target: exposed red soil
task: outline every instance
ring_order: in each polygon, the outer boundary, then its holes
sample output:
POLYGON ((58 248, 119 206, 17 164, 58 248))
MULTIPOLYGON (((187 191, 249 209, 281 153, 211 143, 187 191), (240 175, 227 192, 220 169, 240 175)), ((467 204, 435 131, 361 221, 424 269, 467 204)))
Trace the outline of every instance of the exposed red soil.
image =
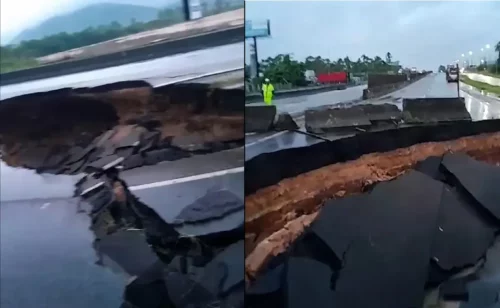
POLYGON ((245 220, 246 260, 246 274, 247 280, 252 280, 271 258, 284 251, 303 231, 314 219, 318 211, 326 200, 361 193, 365 187, 374 183, 391 180, 408 171, 414 167, 416 163, 432 156, 440 156, 446 153, 462 152, 478 160, 498 165, 500 164, 500 133, 494 133, 460 138, 453 141, 425 143, 384 153, 373 153, 365 155, 356 160, 343 163, 332 164, 300 175, 293 178, 283 180, 275 185, 261 189, 245 198, 246 216, 245 220))

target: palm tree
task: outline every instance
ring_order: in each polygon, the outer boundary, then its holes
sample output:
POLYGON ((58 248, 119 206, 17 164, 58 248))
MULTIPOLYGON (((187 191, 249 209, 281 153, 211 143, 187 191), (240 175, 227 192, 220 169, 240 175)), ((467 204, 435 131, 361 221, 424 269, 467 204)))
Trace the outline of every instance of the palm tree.
POLYGON ((389 52, 387 52, 386 57, 386 61, 389 65, 392 61, 392 54, 389 52))
POLYGON ((498 57, 497 62, 500 62, 500 41, 496 44, 495 48, 495 52, 496 50, 499 54, 498 57))

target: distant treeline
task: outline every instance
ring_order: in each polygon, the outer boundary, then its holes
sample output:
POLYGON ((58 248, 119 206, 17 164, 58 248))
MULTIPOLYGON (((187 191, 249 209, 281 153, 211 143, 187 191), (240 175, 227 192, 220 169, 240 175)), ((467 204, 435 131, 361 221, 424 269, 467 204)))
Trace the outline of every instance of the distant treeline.
MULTIPOLYGON (((304 76, 305 70, 310 70, 314 71, 316 75, 330 72, 347 71, 353 75, 365 75, 368 73, 378 73, 397 72, 401 67, 398 62, 394 62, 392 54, 388 51, 383 60, 379 55, 373 58, 363 55, 356 60, 352 60, 348 57, 332 60, 318 56, 309 56, 303 62, 295 60, 288 54, 281 54, 274 57, 270 57, 259 63, 259 70, 265 77, 273 80, 274 82, 282 84, 290 84, 296 86, 304 86, 307 82, 304 76)), ((250 67, 245 65, 245 78, 250 79, 250 67)))
MULTIPOLYGON (((74 33, 68 33, 64 32, 48 36, 40 39, 24 41, 17 45, 4 46, 0 47, 0 69, 2 73, 19 69, 32 67, 37 65, 36 58, 68 50, 102 42, 128 35, 169 26, 175 24, 182 22, 184 18, 183 10, 181 6, 162 9, 158 14, 158 19, 147 22, 139 22, 132 19, 129 25, 122 25, 115 21, 107 25, 103 25, 98 27, 90 27, 82 31, 74 33)), ((203 8, 203 12, 204 16, 216 14, 235 9, 239 6, 243 6, 243 1, 241 4, 233 5, 228 4, 216 6, 211 9, 203 8)))

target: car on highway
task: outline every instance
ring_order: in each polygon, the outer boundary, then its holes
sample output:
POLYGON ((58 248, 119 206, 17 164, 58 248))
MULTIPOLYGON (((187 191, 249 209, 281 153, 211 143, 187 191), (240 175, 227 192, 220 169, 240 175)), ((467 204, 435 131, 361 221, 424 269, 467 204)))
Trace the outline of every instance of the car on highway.
POLYGON ((447 68, 446 75, 446 79, 448 83, 451 82, 458 82, 458 68, 454 66, 450 66, 447 68))

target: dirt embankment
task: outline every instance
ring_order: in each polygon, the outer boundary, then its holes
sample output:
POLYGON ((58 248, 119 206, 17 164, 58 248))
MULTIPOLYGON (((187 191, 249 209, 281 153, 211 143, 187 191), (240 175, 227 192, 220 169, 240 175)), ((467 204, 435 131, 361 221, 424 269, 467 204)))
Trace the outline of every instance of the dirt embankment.
POLYGON ((144 82, 123 82, 94 88, 66 89, 20 96, 0 102, 0 138, 2 158, 8 165, 15 167, 30 167, 30 161, 46 159, 58 153, 68 152, 74 147, 85 147, 107 130, 120 125, 139 124, 161 132, 159 147, 175 146, 182 149, 204 144, 221 143, 243 139, 243 102, 238 109, 237 97, 243 97, 242 90, 215 90, 203 85, 192 85, 172 86, 156 89, 144 82))
POLYGON ((500 164, 500 132, 469 137, 465 137, 447 142, 436 142, 424 143, 384 153, 376 153, 365 155, 357 160, 329 165, 319 169, 305 173, 293 178, 283 180, 277 184, 259 190, 245 199, 246 215, 245 227, 246 259, 246 277, 252 280, 271 258, 284 251, 303 231, 315 218, 318 211, 326 200, 361 193, 376 183, 393 179, 413 168, 417 162, 421 161, 430 156, 440 156, 446 153, 460 152, 467 154, 475 159, 494 164, 500 164))

